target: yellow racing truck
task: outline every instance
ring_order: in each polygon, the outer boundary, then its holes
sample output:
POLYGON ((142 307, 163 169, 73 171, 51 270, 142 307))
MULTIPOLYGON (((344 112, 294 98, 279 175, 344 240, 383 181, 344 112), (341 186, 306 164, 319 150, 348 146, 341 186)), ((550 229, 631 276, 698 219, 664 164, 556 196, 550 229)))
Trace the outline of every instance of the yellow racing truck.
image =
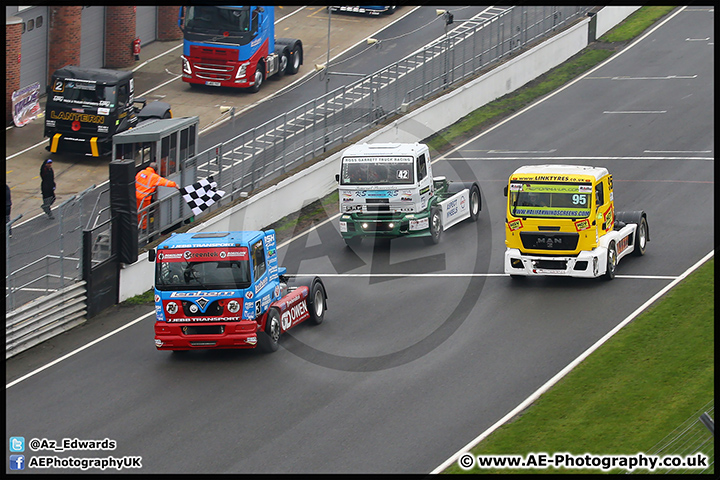
POLYGON ((612 176, 605 167, 562 165, 534 165, 520 167, 510 177, 504 191, 507 201, 505 228, 506 234, 504 264, 504 272, 514 278, 530 276, 562 276, 613 279, 620 259, 632 253, 639 256, 644 255, 649 237, 647 214, 643 211, 615 212, 612 176))

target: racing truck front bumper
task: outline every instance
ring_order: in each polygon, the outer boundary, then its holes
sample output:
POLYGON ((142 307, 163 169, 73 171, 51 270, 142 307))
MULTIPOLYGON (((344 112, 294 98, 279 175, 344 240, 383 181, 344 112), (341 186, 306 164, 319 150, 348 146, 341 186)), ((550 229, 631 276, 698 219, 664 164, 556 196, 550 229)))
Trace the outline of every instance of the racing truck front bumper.
POLYGON ((507 248, 505 253, 504 260, 504 273, 513 276, 563 276, 587 278, 594 278, 605 274, 606 266, 607 249, 602 246, 590 251, 582 251, 576 256, 555 256, 524 254, 518 249, 507 248))
POLYGON ((112 138, 95 136, 87 138, 85 137, 77 137, 72 135, 60 133, 54 133, 50 139, 49 145, 45 148, 52 153, 56 153, 68 151, 75 152, 79 152, 89 156, 97 157, 103 155, 109 154, 112 149, 112 138))
POLYGON ((258 323, 253 320, 236 322, 173 323, 162 321, 155 321, 155 345, 158 350, 232 349, 256 348, 258 334, 257 329, 258 323))
POLYGON ((429 221, 429 212, 409 215, 401 213, 394 213, 373 215, 359 214, 354 213, 342 215, 339 222, 340 232, 344 240, 359 237, 392 238, 401 236, 414 237, 423 237, 430 236, 429 221))

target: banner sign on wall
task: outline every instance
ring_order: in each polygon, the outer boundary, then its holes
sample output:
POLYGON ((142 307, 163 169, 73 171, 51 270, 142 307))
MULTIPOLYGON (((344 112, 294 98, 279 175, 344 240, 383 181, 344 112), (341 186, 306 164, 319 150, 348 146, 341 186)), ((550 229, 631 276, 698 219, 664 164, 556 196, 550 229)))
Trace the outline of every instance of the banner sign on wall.
POLYGON ((40 112, 39 98, 40 86, 39 82, 37 82, 12 93, 12 97, 13 119, 14 123, 17 127, 21 127, 28 123, 38 116, 40 112))

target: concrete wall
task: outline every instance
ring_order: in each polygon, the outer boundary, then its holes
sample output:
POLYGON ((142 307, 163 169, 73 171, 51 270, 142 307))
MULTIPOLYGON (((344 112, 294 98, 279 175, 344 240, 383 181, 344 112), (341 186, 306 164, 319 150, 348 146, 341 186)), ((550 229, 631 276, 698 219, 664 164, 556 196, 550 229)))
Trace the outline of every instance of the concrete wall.
POLYGON ((640 8, 640 6, 617 6, 615 7, 606 7, 598 12, 597 17, 596 38, 600 38, 601 36, 620 23, 626 18, 640 8))
MULTIPOLYGON (((563 62, 587 46, 589 19, 584 19, 576 25, 458 89, 404 116, 386 127, 367 136, 362 142, 411 142, 420 141, 445 128, 476 109, 520 87, 563 62)), ((336 189, 335 174, 339 173, 341 153, 338 153, 308 168, 204 223, 198 225, 190 231, 259 230, 272 223, 331 193, 336 189)), ((137 262, 121 269, 119 300, 123 301, 151 289, 153 284, 153 264, 147 261, 147 252, 140 255, 137 262)), ((597 33, 600 37, 600 23, 607 32, 609 25, 619 23, 639 7, 606 7, 598 13, 597 33)))

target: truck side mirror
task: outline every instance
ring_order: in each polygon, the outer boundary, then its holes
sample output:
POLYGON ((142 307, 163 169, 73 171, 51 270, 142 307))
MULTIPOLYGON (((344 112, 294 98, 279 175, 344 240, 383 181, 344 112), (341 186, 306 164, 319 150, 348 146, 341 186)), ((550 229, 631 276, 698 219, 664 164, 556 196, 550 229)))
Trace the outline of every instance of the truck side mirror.
POLYGON ((503 189, 503 193, 506 198, 508 195, 508 187, 506 184, 503 189))
POLYGON ((335 178, 336 182, 338 182, 339 184, 340 176, 339 174, 335 174, 335 178))
POLYGON ((150 262, 154 262, 156 257, 156 254, 155 249, 150 249, 148 252, 148 261, 150 262))

